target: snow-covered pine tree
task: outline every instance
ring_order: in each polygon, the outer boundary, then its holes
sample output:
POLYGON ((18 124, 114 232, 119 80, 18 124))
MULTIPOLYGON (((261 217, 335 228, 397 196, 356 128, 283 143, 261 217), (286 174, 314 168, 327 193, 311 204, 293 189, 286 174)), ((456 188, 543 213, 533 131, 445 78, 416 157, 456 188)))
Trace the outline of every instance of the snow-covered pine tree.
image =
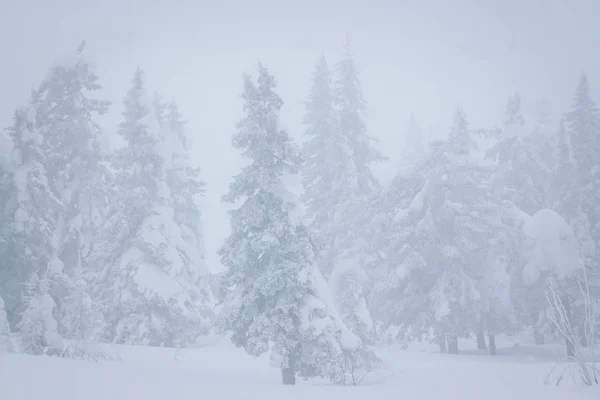
MULTIPOLYGON (((555 207, 568 222, 580 243, 585 263, 585 271, 581 269, 579 278, 580 284, 585 279, 589 282, 591 291, 596 295, 600 296, 600 234, 600 214, 596 200, 600 195, 600 111, 592 97, 588 77, 581 75, 574 96, 571 110, 564 117, 564 128, 560 133, 558 145, 558 158, 554 191, 555 195, 555 207), (582 274, 586 272, 587 278, 582 274)), ((572 303, 572 317, 580 332, 584 330, 584 304, 577 284, 562 288, 569 292, 567 301, 572 303)))
POLYGON ((36 110, 38 131, 45 139, 47 159, 46 166, 49 185, 55 196, 61 200, 65 206, 60 215, 56 235, 56 255, 63 263, 65 273, 71 277, 75 275, 74 271, 80 267, 105 212, 106 183, 105 176, 107 171, 102 162, 103 158, 101 148, 103 134, 95 119, 107 112, 110 102, 93 97, 102 88, 92 65, 84 56, 82 45, 77 50, 52 66, 36 93, 34 104, 36 110))
POLYGON ((69 293, 64 300, 63 312, 64 316, 61 321, 61 325, 65 337, 70 339, 71 343, 66 349, 65 355, 74 358, 95 357, 98 352, 93 349, 94 345, 105 340, 104 333, 106 326, 101 305, 93 301, 90 295, 89 284, 80 276, 82 272, 76 273, 71 284, 69 293))
POLYGON ((31 278, 25 283, 25 293, 23 297, 24 309, 17 327, 20 331, 21 346, 20 350, 27 353, 36 355, 45 354, 61 354, 63 350, 63 340, 59 333, 59 329, 57 321, 58 308, 53 298, 50 294, 51 281, 48 278, 48 270, 42 275, 37 272, 33 274, 31 278))
POLYGON ((368 340, 372 337, 373 325, 366 303, 365 294, 370 279, 363 269, 369 260, 369 251, 362 227, 363 220, 368 220, 371 197, 381 187, 371 171, 371 163, 385 160, 373 146, 374 139, 367 135, 364 117, 366 106, 359 83, 357 70, 348 41, 344 57, 337 65, 338 80, 332 82, 327 64, 322 57, 315 71, 312 88, 305 115, 306 135, 310 137, 303 150, 305 161, 304 181, 305 191, 304 200, 307 206, 311 230, 318 233, 322 242, 319 262, 322 272, 329 278, 336 304, 342 318, 349 328, 364 340, 368 340))
POLYGON ((504 115, 503 127, 495 131, 498 135, 496 144, 488 152, 487 157, 495 160, 497 164, 491 180, 491 187, 501 199, 511 201, 521 209, 530 215, 543 208, 551 206, 551 182, 553 163, 553 153, 552 142, 548 139, 547 132, 538 131, 527 127, 521 111, 521 99, 518 91, 509 100, 504 115))
POLYGON ((233 138, 233 144, 250 162, 234 179, 223 201, 241 206, 231 212, 231 233, 218 252, 227 270, 222 280, 228 290, 222 308, 219 324, 221 330, 232 332, 231 341, 252 355, 258 356, 268 351, 271 345, 274 352, 280 355, 283 384, 294 384, 296 375, 304 376, 329 375, 343 353, 355 354, 361 340, 352 334, 339 318, 325 282, 314 260, 315 247, 307 231, 294 215, 295 202, 285 185, 285 176, 298 173, 301 160, 300 153, 287 132, 279 126, 279 112, 283 102, 275 92, 275 78, 260 64, 257 84, 247 75, 244 79, 244 116, 237 125, 238 129, 233 138))
POLYGON ((309 99, 306 103, 306 109, 303 121, 306 127, 304 134, 307 138, 302 149, 303 160, 302 173, 302 179, 304 191, 302 199, 306 209, 305 217, 310 228, 319 239, 321 249, 319 263, 321 269, 325 275, 329 275, 333 268, 335 253, 331 247, 335 245, 331 239, 340 235, 339 228, 340 216, 337 215, 341 204, 347 199, 350 180, 348 164, 349 156, 345 137, 342 135, 334 106, 334 96, 330 71, 326 59, 322 56, 315 69, 309 99))
POLYGON ((57 215, 55 230, 53 234, 52 265, 49 277, 51 284, 49 290, 60 310, 59 331, 66 339, 71 329, 63 324, 61 318, 67 315, 69 309, 81 306, 77 304, 67 304, 71 300, 78 301, 73 292, 78 290, 76 280, 83 276, 93 280, 91 272, 85 266, 85 259, 91 250, 91 246, 106 212, 107 176, 108 172, 103 163, 101 145, 104 141, 103 134, 95 119, 106 112, 110 102, 94 98, 95 93, 101 89, 93 67, 83 54, 83 45, 53 65, 35 93, 33 104, 36 111, 36 125, 39 133, 44 139, 45 166, 50 190, 64 206, 57 215))
POLYGON ((167 142, 146 92, 144 74, 138 67, 132 80, 132 85, 124 100, 123 120, 116 131, 126 141, 126 146, 119 149, 111 158, 111 166, 116 171, 110 215, 95 249, 93 261, 100 271, 97 282, 102 285, 101 297, 105 306, 109 339, 121 343, 148 344, 158 346, 186 345, 195 340, 206 328, 201 310, 197 287, 197 265, 192 263, 194 249, 184 240, 185 233, 176 221, 176 214, 172 202, 173 194, 169 186, 167 170, 173 159, 171 143, 167 142))
POLYGON ((358 72, 351 49, 350 40, 345 43, 345 55, 337 65, 337 72, 338 78, 335 83, 334 89, 335 99, 335 106, 341 131, 346 141, 348 155, 351 159, 352 170, 351 183, 355 186, 359 193, 365 195, 378 190, 381 186, 371 170, 371 165, 376 162, 382 162, 388 160, 374 146, 376 139, 368 135, 365 121, 366 103, 362 93, 358 72))
POLYGON ((582 203, 573 206, 567 213, 570 222, 582 243, 589 242, 583 250, 586 258, 586 265, 594 272, 600 272, 600 260, 598 256, 600 252, 600 211, 597 206, 597 200, 600 195, 600 111, 592 96, 589 81, 586 75, 582 75, 576 88, 571 111, 565 115, 565 126, 569 141, 571 156, 575 164, 577 174, 574 182, 580 190, 582 203), (586 241, 583 236, 589 236, 584 233, 585 228, 575 225, 587 225, 592 242, 586 241))
POLYGON ((190 330, 199 333, 206 332, 213 314, 212 309, 214 305, 208 269, 206 265, 204 248, 202 214, 199 205, 200 196, 204 196, 206 185, 201 176, 201 169, 192 165, 191 149, 193 143, 186 130, 186 123, 183 119, 175 102, 171 101, 167 106, 165 111, 166 135, 163 139, 163 145, 171 148, 170 162, 166 164, 167 183, 170 191, 170 205, 174 212, 173 219, 179 230, 180 241, 176 248, 183 255, 181 259, 184 264, 190 285, 187 289, 193 296, 194 309, 199 312, 198 319, 189 319, 187 323, 191 323, 190 330))
POLYGON ((7 317, 5 310, 4 301, 1 295, 0 298, 0 353, 12 350, 12 344, 10 338, 10 332, 11 332, 7 317))
MULTIPOLYGON (((0 286, 0 353, 4 348, 8 349, 7 340, 1 339, 11 331, 8 322, 3 297, 16 294, 16 288, 12 288, 13 293, 9 294, 8 289, 2 282, 6 275, 15 273, 14 269, 8 264, 11 262, 9 254, 10 228, 10 214, 9 203, 14 195, 14 186, 11 181, 13 175, 8 171, 9 165, 8 161, 3 159, 4 154, 0 154, 0 272, 0 286)), ((8 139, 2 141, 8 143, 8 139)), ((1 136, 5 132, 0 132, 1 136)), ((0 141, 4 138, 0 136, 0 141)))
POLYGON ((358 237, 350 231, 356 229, 353 225, 356 217, 351 211, 357 209, 357 186, 354 178, 352 162, 352 149, 346 136, 341 133, 340 122, 335 107, 335 98, 329 69, 325 58, 321 57, 315 69, 311 91, 304 120, 306 126, 305 135, 309 138, 303 148, 304 163, 303 168, 304 200, 307 211, 306 216, 311 230, 320 240, 320 255, 319 264, 322 272, 329 276, 338 309, 344 320, 355 333, 367 338, 372 329, 372 323, 366 305, 363 292, 363 286, 367 280, 361 265, 357 263, 358 253, 349 254, 350 237, 358 237), (340 263, 340 250, 346 252, 346 259, 340 263))
POLYGON ((448 336, 448 351, 458 352, 457 339, 478 329, 483 315, 493 309, 495 314, 510 312, 510 304, 504 309, 510 288, 505 286, 503 291, 492 291, 485 285, 499 277, 504 278, 498 282, 506 284, 505 266, 495 262, 491 271, 486 270, 493 251, 502 252, 494 245, 509 228, 498 223, 500 204, 487 194, 482 179, 490 173, 476 163, 472 156, 475 144, 470 134, 465 116, 461 109, 457 109, 448 141, 438 143, 431 152, 411 173, 397 176, 387 195, 393 197, 385 203, 392 206, 386 214, 383 234, 387 239, 381 243, 388 275, 375 287, 376 299, 373 309, 377 311, 376 317, 384 323, 384 327, 397 326, 410 336, 419 336, 433 331, 443 349, 448 336), (501 297, 503 302, 493 301, 501 297))
POLYGON ((24 286, 37 271, 45 276, 53 258, 56 241, 55 237, 60 213, 63 209, 63 205, 50 188, 45 167, 48 163, 47 154, 47 145, 37 127, 37 114, 33 105, 37 94, 33 92, 33 100, 27 107, 16 109, 13 124, 7 131, 13 141, 12 164, 12 189, 7 211, 8 215, 8 233, 3 261, 5 267, 0 270, 0 288, 4 298, 8 320, 12 327, 16 327, 26 306, 24 286))

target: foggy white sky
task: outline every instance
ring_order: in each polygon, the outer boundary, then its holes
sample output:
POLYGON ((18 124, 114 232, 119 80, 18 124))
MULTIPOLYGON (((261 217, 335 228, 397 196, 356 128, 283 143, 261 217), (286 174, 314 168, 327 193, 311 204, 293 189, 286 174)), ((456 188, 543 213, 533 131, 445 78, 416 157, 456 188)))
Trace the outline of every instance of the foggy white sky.
POLYGON ((255 72, 258 59, 277 76, 279 93, 285 101, 282 120, 296 138, 301 134, 302 103, 306 98, 313 66, 322 52, 332 64, 336 61, 346 34, 350 34, 369 108, 368 132, 380 139, 380 148, 392 161, 376 171, 385 180, 393 174, 409 112, 414 112, 425 128, 430 123, 438 136, 445 135, 456 103, 464 108, 472 126, 484 126, 496 123, 510 93, 519 88, 527 109, 542 96, 548 96, 554 109, 562 112, 569 104, 578 73, 587 71, 594 87, 600 89, 600 28, 594 26, 600 15, 600 2, 592 0, 421 0, 318 1, 232 0, 207 1, 157 0, 52 1, 0 0, 0 47, 3 60, 0 64, 0 126, 9 126, 13 109, 26 101, 31 88, 38 83, 50 64, 63 52, 74 50, 83 38, 88 42, 86 53, 96 61, 105 97, 114 102, 110 115, 102 123, 110 131, 118 121, 122 99, 137 63, 147 71, 149 87, 177 100, 198 143, 197 159, 209 188, 204 203, 205 232, 209 266, 213 270, 219 264, 215 251, 229 231, 229 220, 220 198, 239 166, 239 157, 229 144, 240 110, 241 74, 255 72))

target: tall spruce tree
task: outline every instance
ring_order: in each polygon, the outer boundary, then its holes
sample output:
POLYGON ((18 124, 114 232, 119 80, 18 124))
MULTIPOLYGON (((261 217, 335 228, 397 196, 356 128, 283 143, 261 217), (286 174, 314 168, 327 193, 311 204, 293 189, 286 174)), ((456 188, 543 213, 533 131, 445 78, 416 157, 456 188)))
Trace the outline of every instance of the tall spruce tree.
POLYGON ((305 227, 294 218, 294 201, 286 187, 285 177, 298 173, 301 160, 299 151, 288 134, 279 124, 279 112, 284 102, 275 92, 275 78, 260 64, 257 84, 247 75, 244 79, 244 116, 237 125, 238 130, 233 137, 233 144, 250 162, 233 180, 223 201, 240 206, 231 212, 231 233, 219 251, 222 262, 228 268, 222 280, 227 290, 219 324, 222 330, 232 332, 232 342, 254 356, 267 352, 272 343, 274 352, 280 355, 283 384, 294 384, 296 375, 307 377, 317 375, 331 376, 333 366, 343 351, 354 352, 361 342, 353 335, 335 314, 335 308, 323 278, 315 262, 315 247, 305 227))
MULTIPOLYGON (((99 291, 98 295, 104 303, 110 339, 120 343, 126 343, 173 346, 187 344, 194 341, 207 327, 201 309, 203 298, 199 295, 197 285, 198 281, 193 248, 184 239, 185 233, 176 221, 176 212, 173 207, 174 197, 167 172, 173 161, 172 143, 166 139, 146 93, 145 81, 143 71, 138 67, 132 80, 132 85, 124 100, 123 120, 118 127, 118 134, 126 141, 126 146, 120 149, 112 156, 111 163, 116 172, 111 202, 112 207, 101 236, 97 239, 93 259, 94 264, 99 272, 96 283, 99 291)), ((179 187, 174 190, 187 190, 179 187)))
POLYGON ((491 179, 491 188, 501 198, 512 202, 531 216, 540 209, 552 206, 551 191, 551 180, 554 161, 552 143, 548 139, 547 132, 538 131, 526 126, 521 110, 521 99, 518 91, 509 100, 504 115, 504 120, 501 128, 497 130, 497 141, 488 153, 487 157, 496 160, 497 164, 491 179))
MULTIPOLYGON (((583 332, 586 328, 586 304, 579 286, 586 283, 594 297, 600 295, 600 263, 598 255, 600 251, 600 215, 596 200, 600 195, 600 111, 592 97, 588 78, 584 73, 580 78, 574 95, 571 109, 564 117, 562 127, 559 133, 557 144, 558 159, 553 188, 555 207, 567 221, 581 245, 581 250, 584 260, 584 266, 571 284, 563 284, 560 289, 563 302, 570 307, 571 323, 575 328, 576 334, 580 335, 583 343, 586 339, 583 332)), ((568 342, 567 351, 573 351, 568 342)))
POLYGON ((600 194, 600 111, 592 97, 589 81, 586 75, 581 75, 573 100, 572 109, 565 115, 565 125, 571 156, 576 172, 574 183, 579 193, 580 203, 567 206, 570 210, 565 210, 572 226, 582 242, 586 236, 592 239, 584 248, 584 252, 586 259, 586 265, 595 273, 600 267, 600 262, 598 257, 600 246, 600 212, 597 207, 596 200, 600 194))
MULTIPOLYGON (((27 107, 17 109, 14 115, 14 123, 7 131, 14 144, 12 159, 13 166, 11 187, 13 192, 7 210, 7 234, 3 262, 6 266, 0 272, 0 283, 9 323, 14 328, 18 325, 21 315, 27 307, 24 286, 37 272, 45 276, 55 253, 56 243, 55 235, 57 230, 59 215, 63 208, 63 204, 50 188, 46 170, 47 160, 46 144, 37 127, 37 113, 31 101, 27 107)), ((31 96, 35 99, 36 93, 31 96)))
POLYGON ((349 43, 347 43, 346 52, 343 59, 337 65, 337 80, 333 83, 325 59, 321 58, 315 70, 311 92, 305 113, 306 134, 309 138, 303 149, 305 161, 303 181, 305 189, 304 199, 311 230, 319 235, 321 248, 319 263, 322 272, 329 278, 337 306, 344 321, 353 331, 366 340, 371 336, 373 326, 365 299, 365 291, 370 279, 363 269, 368 260, 368 250, 359 225, 368 217, 370 197, 381 188, 371 170, 371 163, 385 160, 373 146, 374 139, 367 135, 364 117, 366 107, 349 43))
POLYGON ((380 242, 380 249, 384 256, 383 264, 386 270, 375 288, 374 300, 377 319, 383 322, 383 327, 399 326, 405 335, 418 337, 430 331, 435 332, 441 347, 445 349, 447 336, 449 352, 458 352, 457 338, 478 330, 485 316, 489 322, 487 330, 494 334, 498 328, 491 323, 500 323, 500 317, 510 314, 509 286, 506 281, 506 265, 501 262, 489 263, 501 252, 505 236, 510 235, 510 228, 498 223, 501 205, 487 194, 482 179, 490 173, 476 163, 472 156, 475 144, 467 125, 466 117, 461 109, 457 109, 452 128, 447 141, 436 144, 429 155, 409 173, 398 175, 387 194, 390 198, 384 203, 391 207, 384 213, 383 236, 387 239, 380 242))

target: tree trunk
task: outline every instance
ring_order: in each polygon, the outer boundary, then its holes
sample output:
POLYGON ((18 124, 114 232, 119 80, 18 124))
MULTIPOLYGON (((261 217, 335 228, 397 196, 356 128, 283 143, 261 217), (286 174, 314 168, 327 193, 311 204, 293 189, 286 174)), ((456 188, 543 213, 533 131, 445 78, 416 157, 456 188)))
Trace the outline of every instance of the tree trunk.
POLYGON ((440 348, 440 352, 443 353, 444 353, 447 351, 446 340, 444 336, 439 336, 438 339, 438 343, 440 348))
POLYGON ((294 368, 288 367, 287 368, 283 368, 281 369, 282 375, 282 383, 285 385, 295 385, 296 380, 294 368))
POLYGON ((496 348, 495 337, 493 334, 489 334, 488 336, 489 346, 489 351, 491 355, 496 355, 496 348))
POLYGON ((458 339, 456 335, 450 335, 448 339, 448 353, 451 354, 458 354, 458 339))
POLYGON ((295 360, 292 351, 287 357, 287 366, 281 368, 282 376, 282 383, 285 385, 295 385, 296 379, 295 360))
POLYGON ((486 345, 485 336, 483 332, 479 332, 477 335, 477 346, 478 350, 484 350, 486 349, 486 345))
POLYGON ((536 345, 543 345, 545 342, 544 334, 536 329, 534 327, 534 340, 536 345))

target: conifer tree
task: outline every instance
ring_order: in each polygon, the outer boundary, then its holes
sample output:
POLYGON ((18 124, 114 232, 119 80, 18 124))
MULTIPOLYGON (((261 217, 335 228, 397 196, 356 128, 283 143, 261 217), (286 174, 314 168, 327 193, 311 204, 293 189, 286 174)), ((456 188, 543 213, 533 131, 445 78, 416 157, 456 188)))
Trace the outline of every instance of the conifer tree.
MULTIPOLYGON (((13 125, 8 129, 8 133, 13 141, 11 185, 11 194, 7 210, 7 232, 3 262, 6 268, 0 269, 0 288, 4 294, 5 304, 8 320, 12 327, 16 327, 26 306, 24 286, 37 271, 45 275, 50 263, 54 260, 58 219, 64 205, 50 188, 46 168, 48 161, 45 141, 38 129, 36 110, 31 102, 27 107, 17 109, 14 115, 13 125)), ((34 91, 32 98, 37 97, 34 91)))
MULTIPOLYGON (((98 238, 93 260, 100 272, 98 276, 99 296, 104 304, 110 339, 120 343, 126 343, 173 346, 190 344, 207 328, 201 308, 204 300, 198 290, 198 269, 203 260, 194 257, 198 250, 186 240, 187 230, 177 223, 177 212, 173 206, 180 201, 178 192, 189 190, 180 183, 176 186, 170 185, 168 172, 172 170, 174 158, 170 131, 161 129, 161 124, 146 93, 145 80, 142 70, 138 67, 132 80, 132 86, 125 96, 123 118, 117 131, 127 144, 111 157, 112 167, 116 170, 112 206, 102 236, 98 238)), ((185 216, 191 223, 194 215, 189 214, 185 216)), ((189 188, 191 194, 197 185, 189 188)))
POLYGON ((301 160, 299 151, 288 134, 279 124, 279 111, 284 103, 275 92, 275 78, 260 64, 257 84, 247 75, 244 79, 244 116, 237 125, 238 130, 233 137, 233 144, 250 162, 233 180, 223 201, 241 205, 231 212, 231 233, 219 251, 222 262, 228 268, 222 280, 227 291, 222 309, 219 326, 223 330, 232 332, 232 342, 256 357, 268 351, 272 343, 274 352, 280 355, 283 384, 294 384, 296 376, 329 375, 332 366, 344 351, 353 352, 361 343, 339 319, 324 280, 315 262, 315 246, 303 225, 294 219, 295 204, 285 185, 285 176, 298 173, 301 160))
POLYGON ((459 107, 455 113, 453 124, 447 141, 438 143, 430 154, 410 173, 397 176, 387 194, 390 198, 384 203, 391 207, 384 213, 383 236, 387 239, 380 242, 380 249, 384 256, 383 264, 386 270, 374 291, 376 315, 385 328, 392 326, 402 327, 406 335, 419 337, 431 330, 435 331, 440 346, 444 349, 447 338, 449 352, 458 352, 457 338, 478 329, 484 314, 490 322, 510 313, 509 287, 489 286, 497 279, 506 277, 506 264, 489 262, 504 251, 501 247, 511 229, 498 223, 501 206, 492 196, 487 195, 482 183, 489 172, 477 164, 472 157, 475 143, 470 133, 464 112, 459 107))
POLYGON ((58 322, 55 316, 58 312, 58 308, 53 298, 50 294, 51 283, 48 277, 48 270, 42 275, 36 272, 27 283, 25 293, 23 299, 25 307, 17 327, 20 331, 21 344, 22 346, 21 350, 29 354, 37 355, 44 354, 61 354, 63 349, 63 342, 59 332, 58 322))
POLYGON ((347 42, 345 57, 337 65, 337 80, 333 83, 325 59, 321 58, 315 70, 312 88, 305 114, 306 134, 309 138, 303 150, 305 160, 303 181, 305 189, 304 200, 311 229, 320 239, 321 252, 318 260, 322 272, 329 278, 337 306, 344 321, 353 331, 364 339, 371 337, 373 327, 365 299, 365 289, 369 283, 369 277, 364 271, 368 250, 359 225, 369 216, 369 200, 380 187, 371 170, 371 163, 385 160, 373 146, 374 139, 367 135, 364 117, 366 106, 362 93, 354 60, 347 42))
POLYGON ((64 61, 55 64, 42 82, 34 98, 39 133, 44 137, 47 161, 46 166, 49 185, 54 194, 64 205, 64 210, 60 213, 58 230, 56 234, 56 255, 63 263, 66 275, 73 277, 75 271, 83 265, 94 235, 104 216, 106 191, 105 187, 107 171, 102 162, 103 158, 101 147, 103 133, 95 119, 105 113, 110 105, 108 101, 98 99, 93 96, 103 87, 99 83, 93 67, 84 57, 82 45, 64 61))
POLYGON ((0 296, 0 353, 12 350, 12 344, 10 340, 10 328, 5 310, 4 300, 0 296))
POLYGON ((351 183, 361 195, 366 195, 380 188, 380 184, 371 171, 371 165, 376 162, 381 162, 387 160, 373 145, 377 139, 368 135, 365 121, 366 105, 359 80, 359 75, 350 46, 349 40, 345 46, 345 55, 337 65, 338 78, 334 87, 336 111, 338 115, 339 125, 348 147, 350 160, 352 168, 351 183))
POLYGON ((600 262, 598 257, 600 246, 600 215, 596 200, 600 194, 600 180, 598 172, 600 168, 600 111, 592 97, 588 77, 584 74, 580 76, 574 96, 571 110, 564 116, 562 128, 559 133, 557 147, 558 159, 554 182, 554 193, 555 207, 567 221, 581 245, 581 251, 584 258, 584 266, 576 278, 577 283, 561 286, 563 301, 570 304, 571 324, 576 326, 576 332, 584 340, 583 332, 586 324, 585 307, 579 285, 585 283, 590 285, 590 290, 595 295, 600 294, 600 279, 600 262))

